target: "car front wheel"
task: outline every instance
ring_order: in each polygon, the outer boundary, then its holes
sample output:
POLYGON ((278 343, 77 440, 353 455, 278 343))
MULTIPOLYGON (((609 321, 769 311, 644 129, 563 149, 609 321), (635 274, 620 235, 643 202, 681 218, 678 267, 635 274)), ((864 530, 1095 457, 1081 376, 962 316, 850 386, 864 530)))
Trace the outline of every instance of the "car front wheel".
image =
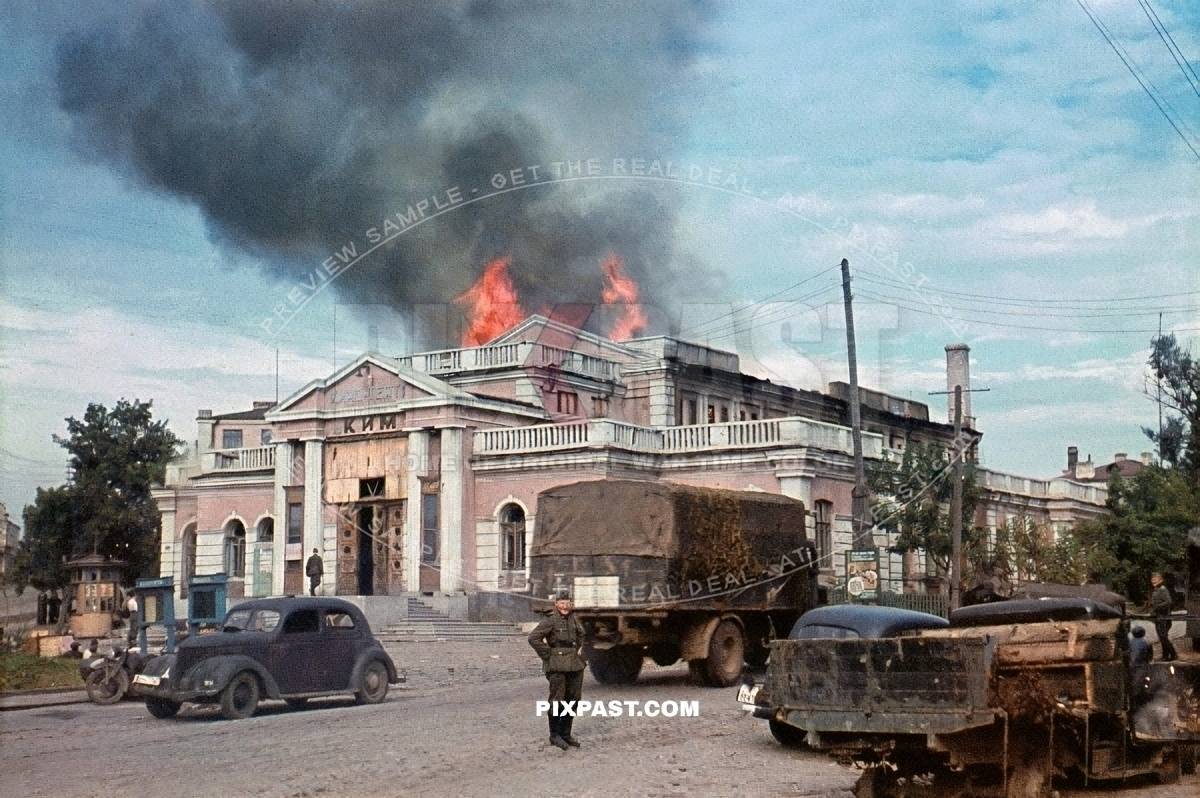
POLYGON ((224 717, 231 720, 248 718, 253 715, 256 710, 259 699, 259 684, 256 676, 248 671, 243 671, 235 676, 221 693, 221 712, 224 717))
POLYGON ((145 702, 147 709, 152 716, 159 719, 167 719, 175 716, 179 711, 181 707, 181 703, 165 699, 154 697, 146 697, 145 702))
POLYGON ((358 689, 355 694, 356 702, 360 704, 373 704, 381 702, 385 699, 388 691, 388 674, 386 666, 380 660, 373 660, 364 667, 360 677, 358 689))

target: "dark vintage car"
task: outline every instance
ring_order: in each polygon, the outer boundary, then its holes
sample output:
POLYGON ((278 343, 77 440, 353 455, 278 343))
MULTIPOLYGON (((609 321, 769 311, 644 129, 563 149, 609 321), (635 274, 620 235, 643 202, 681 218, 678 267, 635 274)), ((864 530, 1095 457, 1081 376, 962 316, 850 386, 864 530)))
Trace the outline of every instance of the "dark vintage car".
MULTIPOLYGON (((788 636, 790 640, 835 639, 873 639, 893 637, 915 630, 947 627, 950 622, 938 616, 906 609, 868 605, 843 604, 825 606, 811 610, 798 619, 788 636)), ((805 730, 786 722, 782 708, 773 703, 764 685, 747 678, 738 690, 737 699, 743 708, 755 717, 767 720, 772 734, 779 743, 790 747, 802 745, 806 735, 805 730)), ((769 670, 776 665, 773 658, 768 667, 767 683, 771 681, 769 670)))
POLYGON ((311 698, 352 694, 358 703, 377 703, 385 699, 389 685, 398 681, 394 663, 372 633, 360 609, 346 601, 328 598, 289 597, 254 600, 239 604, 227 613, 220 631, 191 637, 179 643, 176 653, 153 658, 133 680, 132 692, 144 698, 149 712, 160 719, 174 716, 184 702, 218 704, 225 718, 238 719, 253 715, 260 699, 281 699, 298 708, 311 698))

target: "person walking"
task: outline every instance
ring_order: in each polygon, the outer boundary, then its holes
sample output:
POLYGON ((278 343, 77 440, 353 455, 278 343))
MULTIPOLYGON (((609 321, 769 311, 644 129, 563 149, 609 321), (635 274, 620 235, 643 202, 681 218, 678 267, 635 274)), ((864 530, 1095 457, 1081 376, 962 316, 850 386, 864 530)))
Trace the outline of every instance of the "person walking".
POLYGON ((530 633, 528 640, 543 662, 543 669, 548 681, 550 709, 548 716, 550 743, 563 750, 573 747, 580 747, 580 743, 572 734, 573 717, 565 712, 564 702, 578 702, 581 697, 585 662, 580 653, 584 640, 583 624, 573 615, 573 604, 568 592, 557 593, 553 612, 530 633))
POLYGON ((1177 659, 1177 654, 1170 640, 1172 597, 1169 589, 1165 584, 1162 573, 1154 572, 1151 576, 1151 584, 1153 588, 1151 599, 1151 605, 1155 628, 1162 650, 1161 657, 1162 661, 1173 661, 1177 659))
POLYGON ((135 593, 131 590, 128 594, 125 609, 125 614, 127 618, 127 642, 130 647, 134 646, 137 642, 139 630, 139 607, 137 598, 135 593))
POLYGON ((306 563, 306 573, 310 581, 310 595, 315 596, 317 590, 321 584, 323 575, 323 562, 318 553, 318 549, 314 548, 312 554, 306 563))

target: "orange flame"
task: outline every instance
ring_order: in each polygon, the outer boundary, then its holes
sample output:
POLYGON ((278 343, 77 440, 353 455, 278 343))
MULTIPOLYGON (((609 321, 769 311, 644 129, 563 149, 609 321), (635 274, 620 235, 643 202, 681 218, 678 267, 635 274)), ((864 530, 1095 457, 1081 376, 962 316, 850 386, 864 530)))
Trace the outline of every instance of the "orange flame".
POLYGON ((479 279, 466 291, 453 300, 458 304, 467 306, 469 325, 463 335, 462 342, 464 346, 475 346, 484 344, 524 319, 525 313, 520 304, 517 291, 508 272, 512 259, 506 256, 494 259, 488 263, 479 279))
POLYGON ((627 340, 641 333, 647 326, 646 314, 639 302, 640 291, 637 283, 625 273, 623 260, 614 253, 609 253, 601 263, 605 283, 601 293, 604 304, 622 304, 621 313, 612 324, 607 337, 617 341, 627 340))

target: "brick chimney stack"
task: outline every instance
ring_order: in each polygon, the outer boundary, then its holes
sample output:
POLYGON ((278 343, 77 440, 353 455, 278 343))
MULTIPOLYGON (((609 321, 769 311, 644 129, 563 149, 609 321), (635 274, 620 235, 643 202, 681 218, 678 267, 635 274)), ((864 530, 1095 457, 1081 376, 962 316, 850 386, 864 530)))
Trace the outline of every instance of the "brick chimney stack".
POLYGON ((971 411, 970 379, 969 368, 969 346, 963 343, 945 345, 948 400, 948 419, 951 424, 954 420, 954 393, 956 386, 961 386, 963 390, 962 397, 962 411, 964 427, 975 428, 975 420, 971 411))
POLYGON ((1069 446, 1067 450, 1067 464, 1066 473, 1070 476, 1075 476, 1078 463, 1078 448, 1075 446, 1069 446))

